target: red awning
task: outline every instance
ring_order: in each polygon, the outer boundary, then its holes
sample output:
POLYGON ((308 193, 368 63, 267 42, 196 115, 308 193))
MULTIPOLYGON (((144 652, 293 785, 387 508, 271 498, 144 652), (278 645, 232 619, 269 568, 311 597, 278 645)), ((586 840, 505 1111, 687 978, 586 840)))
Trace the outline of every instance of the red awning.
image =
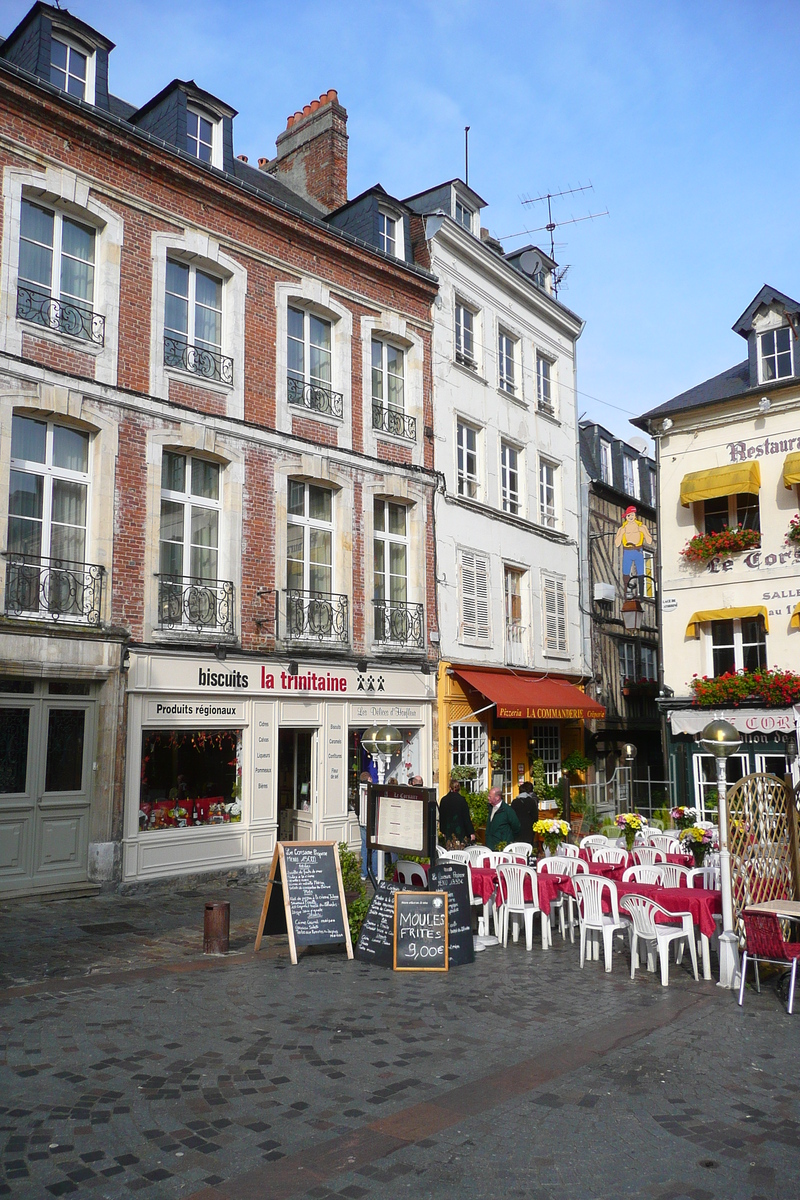
POLYGON ((605 708, 567 681, 548 677, 522 676, 506 671, 477 670, 453 667, 457 677, 496 703, 498 717, 546 720, 604 718, 605 708))

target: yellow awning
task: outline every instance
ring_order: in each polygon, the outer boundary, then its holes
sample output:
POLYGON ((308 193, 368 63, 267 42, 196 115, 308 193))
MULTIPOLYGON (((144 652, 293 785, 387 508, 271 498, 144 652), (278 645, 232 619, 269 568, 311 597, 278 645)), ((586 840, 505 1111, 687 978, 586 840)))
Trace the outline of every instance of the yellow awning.
POLYGON ((800 452, 789 453, 784 461, 783 472, 784 487, 789 488, 800 483, 800 452))
POLYGON ((763 606, 749 606, 745 607, 732 607, 713 610, 705 610, 693 613, 686 628, 686 637, 699 638, 699 628, 701 624, 717 620, 728 620, 740 618, 749 618, 761 616, 764 622, 765 631, 769 633, 768 620, 768 609, 763 606))
POLYGON ((686 474, 681 483, 680 498, 682 506, 688 506, 694 502, 739 493, 757 493, 761 487, 760 465, 757 460, 732 464, 686 474))
POLYGON ((800 603, 798 603, 793 610, 790 620, 790 627, 792 627, 800 629, 800 603))

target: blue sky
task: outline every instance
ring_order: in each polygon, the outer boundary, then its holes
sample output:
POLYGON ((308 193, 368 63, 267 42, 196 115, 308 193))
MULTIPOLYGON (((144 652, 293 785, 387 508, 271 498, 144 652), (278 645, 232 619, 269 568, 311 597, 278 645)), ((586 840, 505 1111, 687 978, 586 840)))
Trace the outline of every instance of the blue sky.
MULTIPOLYGON (((192 78, 239 110, 234 129, 236 153, 270 157, 288 114, 333 86, 349 113, 350 195, 378 181, 392 194, 406 196, 463 172, 463 127, 470 124, 470 183, 489 203, 483 220, 498 237, 545 223, 544 207, 524 208, 519 199, 592 181, 595 191, 561 201, 555 213, 562 219, 608 208, 611 216, 557 230, 556 258, 571 267, 561 299, 587 321, 578 349, 579 410, 625 437, 637 435, 627 420, 744 358, 744 344, 729 328, 765 281, 794 297, 800 294, 797 222, 798 166, 794 115, 800 106, 800 4, 778 0, 664 0, 660 3, 622 0, 494 0, 359 0, 274 2, 270 0, 70 0, 69 9, 118 43, 110 62, 110 89, 133 103, 142 103, 174 77, 192 78)), ((0 32, 7 34, 30 6, 27 0, 0 0, 0 32)), ((546 236, 505 241, 507 248, 546 236)))

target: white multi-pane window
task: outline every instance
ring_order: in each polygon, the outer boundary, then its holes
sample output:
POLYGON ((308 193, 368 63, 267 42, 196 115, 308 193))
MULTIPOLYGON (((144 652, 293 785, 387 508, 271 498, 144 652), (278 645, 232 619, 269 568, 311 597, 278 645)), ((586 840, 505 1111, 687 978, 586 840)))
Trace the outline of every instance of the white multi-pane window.
POLYGON ((766 382, 776 379, 793 376, 793 359, 792 332, 787 326, 779 329, 772 330, 759 336, 759 348, 761 372, 761 381, 766 382))
POLYGON ((200 112, 190 107, 187 111, 187 150, 189 154, 203 162, 213 164, 215 156, 214 151, 215 124, 200 112))
POLYGON ((484 790, 486 786, 487 760, 487 742, 485 726, 476 722, 470 723, 455 723, 451 727, 451 763, 453 767, 459 766, 472 767, 476 772, 476 779, 464 781, 462 787, 464 791, 475 792, 484 790))
POLYGON ((514 665, 526 665, 525 660, 526 637, 523 622, 522 597, 523 571, 507 566, 504 571, 505 629, 507 660, 514 665))
POLYGON ((72 219, 58 211, 23 200, 21 205, 17 313, 21 318, 89 340, 103 342, 102 325, 93 320, 95 261, 95 230, 72 219))
POLYGON ((602 481, 609 484, 613 484, 612 448, 611 443, 604 439, 600 439, 600 473, 602 481))
POLYGON ((650 502, 653 507, 657 506, 658 487, 657 478, 657 470, 652 466, 648 468, 650 487, 650 502))
POLYGON ((10 609, 22 612, 46 611, 76 616, 82 613, 82 570, 85 560, 89 482, 89 434, 57 424, 14 415, 12 425, 7 544, 7 598, 10 609), (49 568, 49 575, 41 573, 40 568, 49 568))
POLYGON ((162 457, 160 543, 160 572, 163 584, 179 584, 183 581, 199 584, 217 583, 218 575, 220 504, 220 466, 207 460, 165 450, 162 457))
POLYGON ((491 635, 490 614, 489 561, 487 557, 472 551, 462 550, 459 554, 459 566, 461 602, 461 640, 488 642, 491 635))
POLYGON ((568 653, 567 604, 565 582, 563 578, 542 574, 543 627, 545 651, 553 653, 568 653))
POLYGON ((519 463, 519 453, 517 449, 505 442, 501 442, 501 498, 503 511, 507 512, 513 515, 518 515, 520 510, 519 463))
POLYGON ((539 469, 539 507, 540 523, 553 529, 557 523, 557 502, 556 489, 557 467, 546 460, 540 458, 539 469))
POLYGON ((455 345, 457 362, 472 369, 476 369, 475 348, 475 314, 470 308, 460 302, 456 302, 455 309, 455 345))
POLYGON ((386 253, 395 256, 397 252, 397 219, 379 209, 378 218, 378 234, 379 248, 386 253))
POLYGON ((50 54, 50 81, 53 85, 82 100, 93 102, 92 57, 71 44, 52 35, 50 54))
POLYGON ((760 511, 758 493, 741 493, 704 500, 703 505, 704 529, 706 533, 718 533, 729 527, 734 528, 740 526, 744 529, 760 531, 760 511))
POLYGON ((473 228, 473 211, 458 199, 455 200, 455 219, 462 227, 471 232, 473 228))
POLYGON ((538 410, 553 416, 555 411, 552 371, 553 365, 550 359, 541 354, 536 355, 537 400, 538 410))
POLYGON ((287 588, 322 595, 330 594, 332 590, 332 493, 330 489, 289 479, 287 503, 287 588))
POLYGON ((211 379, 232 382, 232 362, 221 355, 222 339, 222 281, 206 272, 177 260, 168 257, 166 267, 165 309, 165 365, 189 371, 211 379))
POLYGON ((376 499, 374 503, 374 535, 373 544, 374 566, 375 634, 378 641, 406 641, 406 607, 408 587, 408 553, 407 508, 402 504, 376 499))
POLYGON ((331 391, 332 379, 332 329, 331 322, 311 312, 289 306, 287 313, 287 352, 288 398, 290 404, 300 404, 326 414, 341 417, 343 412, 341 394, 331 391))
POLYGON ((623 467, 623 489, 628 495, 638 499, 640 494, 639 481, 638 459, 624 452, 622 457, 623 467))
POLYGON ((715 677, 740 670, 754 671, 765 667, 767 663, 766 632, 762 616, 758 616, 751 618, 740 618, 710 622, 711 672, 715 677))
POLYGON ((373 339, 371 345, 372 418, 373 428, 403 436, 412 436, 409 423, 405 418, 404 371, 405 361, 404 351, 388 342, 373 339))
POLYGON ((498 334, 498 382, 499 388, 511 394, 515 394, 516 390, 515 375, 515 340, 501 329, 498 334))
POLYGON ((472 498, 478 497, 479 489, 478 460, 478 431, 473 427, 462 422, 457 422, 457 494, 472 498))
POLYGON ((627 680, 635 680, 637 677, 636 658, 636 646, 634 642, 630 641, 621 641, 618 646, 619 652, 620 678, 623 682, 627 680))
POLYGON ((511 735, 495 735, 492 740, 492 746, 493 756, 498 753, 500 757, 499 766, 495 769, 501 773, 503 778, 502 787, 503 798, 507 803, 511 803, 513 796, 513 778, 512 771, 513 767, 512 746, 511 735))
POLYGON ((533 752, 535 757, 541 759, 544 765, 546 780, 549 785, 554 786, 558 784, 561 773, 561 761, 560 730, 558 724, 542 723, 534 723, 532 727, 533 752))
POLYGON ((658 676, 656 647, 650 645, 642 644, 640 647, 641 677, 651 681, 657 680, 658 676))

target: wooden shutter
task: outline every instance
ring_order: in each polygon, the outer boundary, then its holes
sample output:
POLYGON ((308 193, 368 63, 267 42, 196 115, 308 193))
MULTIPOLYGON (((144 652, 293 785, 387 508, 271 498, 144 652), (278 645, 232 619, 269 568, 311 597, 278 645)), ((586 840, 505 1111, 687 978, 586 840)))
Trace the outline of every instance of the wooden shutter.
POLYGON ((550 651, 567 652, 567 622, 565 586, 563 580, 548 576, 543 576, 543 585, 545 648, 550 651))
POLYGON ((489 580, 488 559, 468 551, 461 551, 461 602, 462 606, 461 619, 462 638, 488 640, 490 635, 489 610, 489 580))

